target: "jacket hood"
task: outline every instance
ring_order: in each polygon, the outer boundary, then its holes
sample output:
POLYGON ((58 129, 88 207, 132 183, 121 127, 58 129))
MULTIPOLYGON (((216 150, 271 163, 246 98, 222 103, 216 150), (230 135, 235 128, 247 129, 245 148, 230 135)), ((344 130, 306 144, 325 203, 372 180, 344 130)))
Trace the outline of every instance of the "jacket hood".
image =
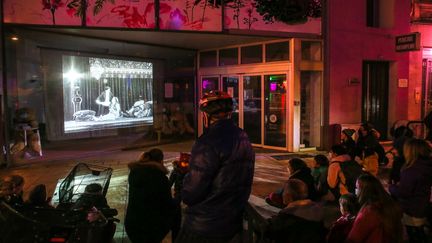
POLYGON ((344 155, 340 155, 333 158, 331 158, 331 162, 341 162, 350 161, 351 159, 351 157, 347 154, 342 154, 344 155))
POLYGON ((128 164, 128 168, 132 170, 133 169, 137 169, 150 168, 157 169, 164 173, 164 174, 168 174, 168 171, 165 166, 161 163, 154 161, 136 161, 138 162, 133 162, 128 164))
POLYGON ((309 199, 304 199, 306 200, 300 200, 292 202, 285 208, 281 211, 281 213, 293 215, 307 220, 312 221, 318 222, 323 221, 323 210, 319 205, 319 204, 313 202, 309 199))

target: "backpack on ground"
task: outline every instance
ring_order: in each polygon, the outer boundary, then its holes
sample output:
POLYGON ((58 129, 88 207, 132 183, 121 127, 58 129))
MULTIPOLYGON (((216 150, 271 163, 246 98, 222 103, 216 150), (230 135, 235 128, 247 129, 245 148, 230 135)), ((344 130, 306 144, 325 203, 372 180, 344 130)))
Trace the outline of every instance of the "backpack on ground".
POLYGON ((355 193, 356 183, 357 180, 359 176, 363 174, 367 174, 368 173, 362 170, 362 166, 357 163, 356 161, 352 160, 348 161, 346 161, 342 163, 340 161, 339 163, 341 170, 345 177, 345 186, 350 193, 355 193))

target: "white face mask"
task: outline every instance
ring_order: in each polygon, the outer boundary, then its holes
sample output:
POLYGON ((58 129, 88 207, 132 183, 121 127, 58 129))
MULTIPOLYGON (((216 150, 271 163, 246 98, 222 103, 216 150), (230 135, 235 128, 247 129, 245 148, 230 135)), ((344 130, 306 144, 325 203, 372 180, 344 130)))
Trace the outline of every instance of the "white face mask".
POLYGON ((358 198, 359 197, 360 191, 358 188, 355 188, 355 194, 358 198))

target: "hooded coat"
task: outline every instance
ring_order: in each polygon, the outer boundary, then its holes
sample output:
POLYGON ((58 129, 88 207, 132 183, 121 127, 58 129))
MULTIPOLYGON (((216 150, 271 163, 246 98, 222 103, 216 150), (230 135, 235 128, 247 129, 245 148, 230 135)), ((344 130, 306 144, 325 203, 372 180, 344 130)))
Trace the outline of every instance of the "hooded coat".
POLYGON ((129 185, 129 196, 125 220, 125 225, 126 231, 131 241, 135 243, 148 242, 159 242, 164 238, 171 228, 174 209, 171 195, 171 191, 167 176, 167 170, 162 163, 150 161, 144 162, 135 162, 128 165, 130 171, 128 179, 129 185))

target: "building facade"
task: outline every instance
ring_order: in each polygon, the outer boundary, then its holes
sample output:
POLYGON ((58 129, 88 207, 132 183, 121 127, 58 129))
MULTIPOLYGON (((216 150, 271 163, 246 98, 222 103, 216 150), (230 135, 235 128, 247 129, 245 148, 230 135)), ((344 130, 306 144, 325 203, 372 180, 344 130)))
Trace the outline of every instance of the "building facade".
POLYGON ((362 122, 370 122, 387 139, 391 127, 397 120, 419 120, 429 111, 431 82, 432 36, 430 32, 430 1, 388 0, 345 1, 291 1, 302 14, 275 14, 266 10, 265 1, 227 1, 224 6, 220 1, 161 1, 141 0, 117 3, 89 0, 87 5, 58 1, 37 2, 4 0, 3 5, 3 78, 2 87, 5 148, 10 148, 16 132, 16 110, 29 107, 36 115, 42 137, 51 141, 135 133, 153 130, 168 136, 189 132, 200 135, 203 131, 200 113, 197 108, 198 98, 205 92, 215 89, 225 90, 235 98, 236 109, 233 116, 238 125, 247 131, 254 145, 287 151, 296 151, 308 148, 326 148, 339 140, 340 131, 333 129, 336 125, 355 128, 362 122), (421 50, 396 51, 395 38, 414 32, 421 32, 421 50))

